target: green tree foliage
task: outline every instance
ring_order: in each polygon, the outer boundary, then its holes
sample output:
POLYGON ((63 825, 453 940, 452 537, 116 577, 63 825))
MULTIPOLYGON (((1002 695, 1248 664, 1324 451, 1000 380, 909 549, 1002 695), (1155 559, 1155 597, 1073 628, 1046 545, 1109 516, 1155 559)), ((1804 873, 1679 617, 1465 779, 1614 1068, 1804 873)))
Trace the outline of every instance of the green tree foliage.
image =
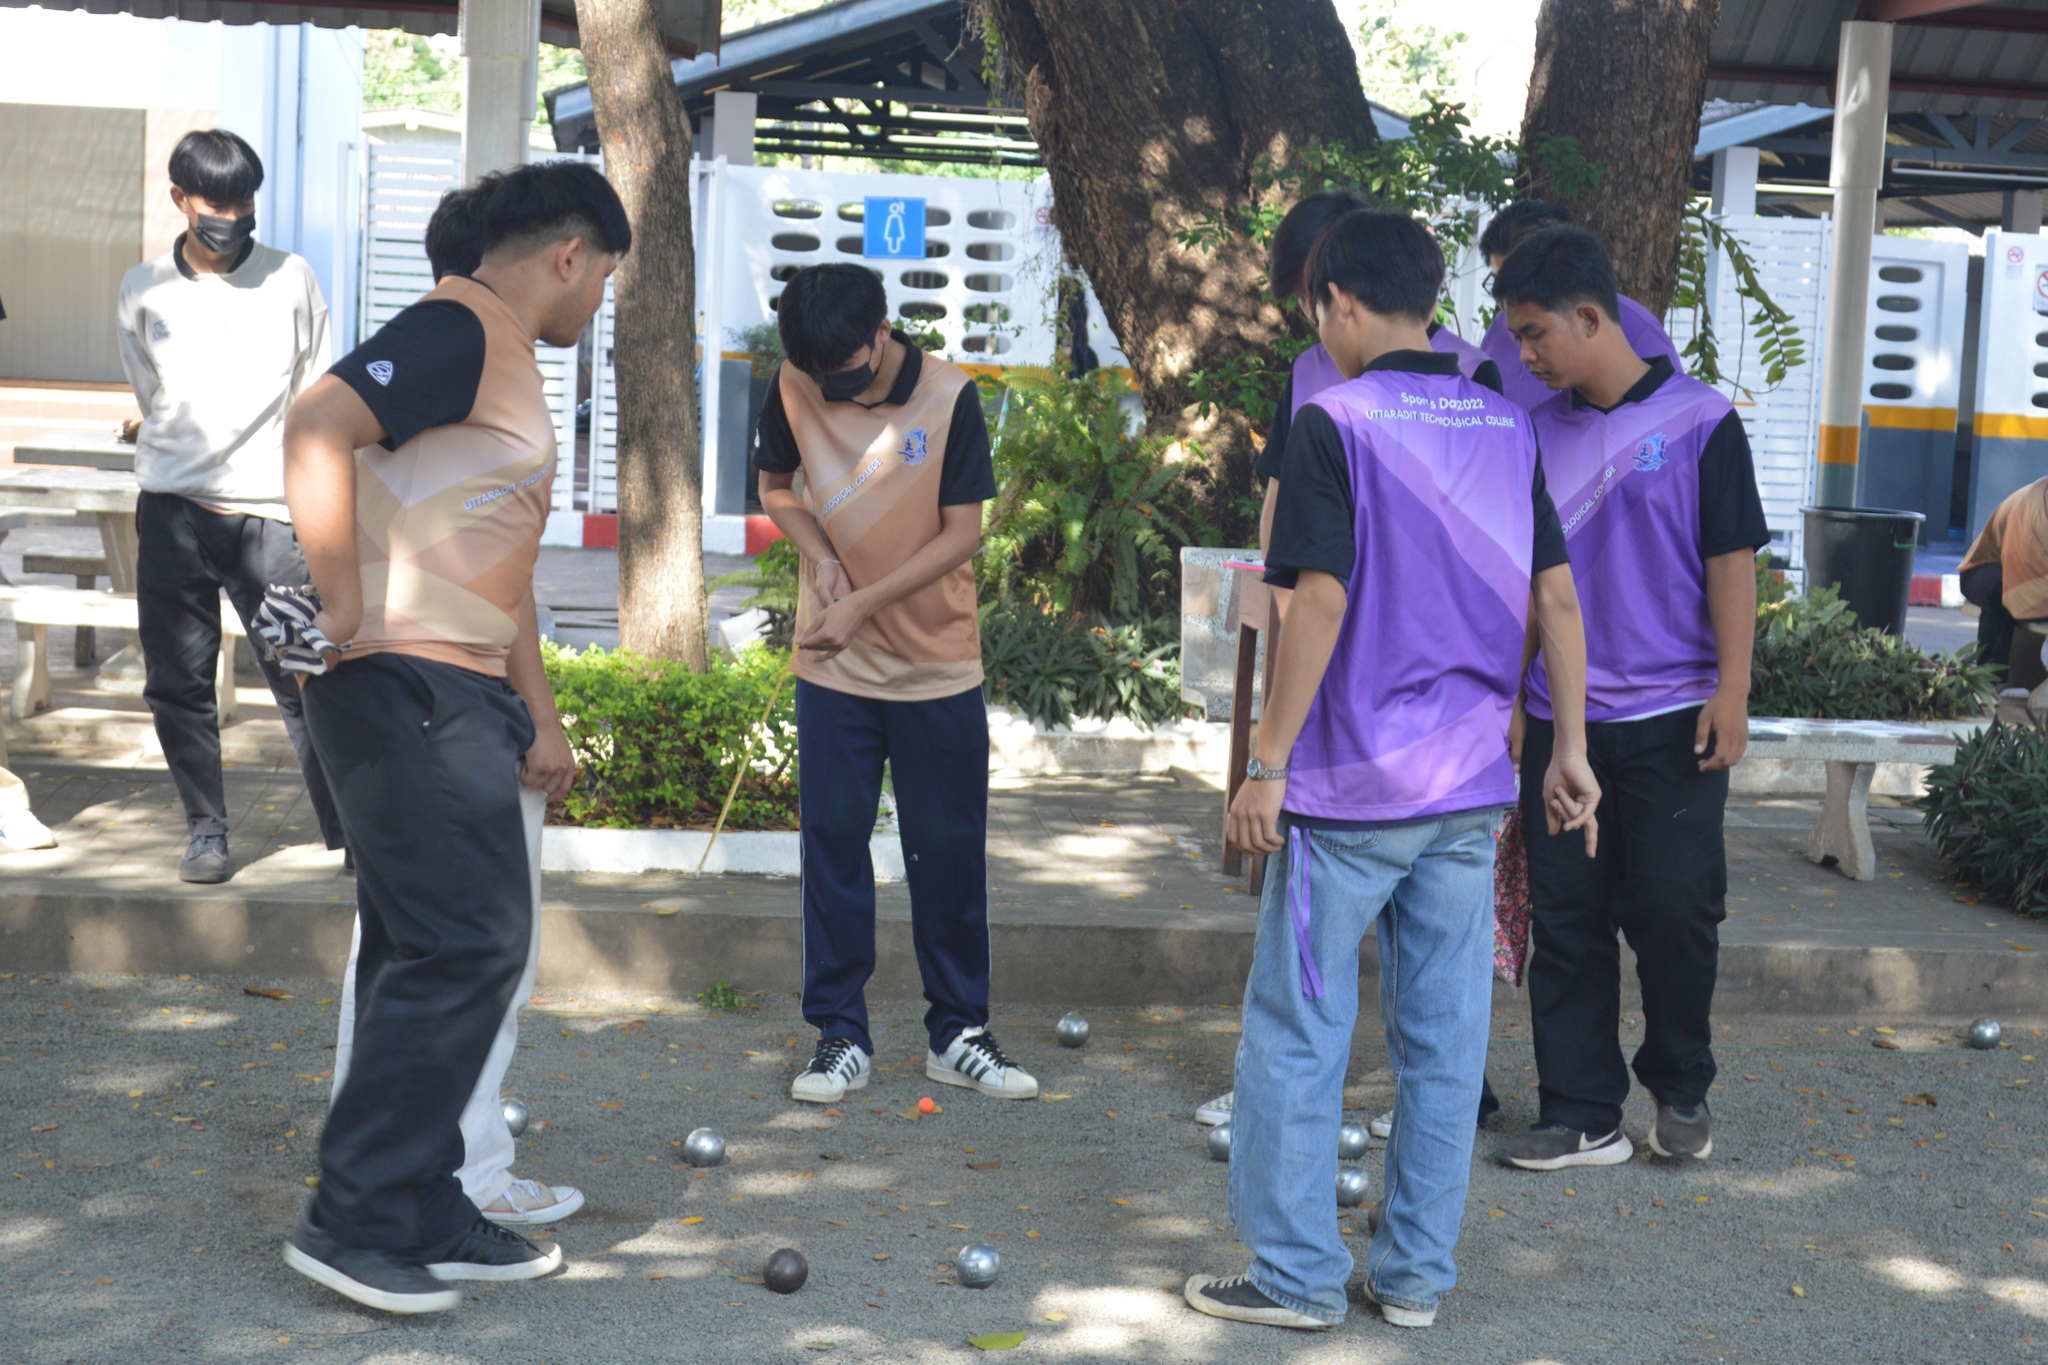
POLYGON ((1448 31, 1414 18, 1418 7, 1410 0, 1364 0, 1356 33, 1361 83, 1368 100, 1405 115, 1423 111, 1431 102, 1451 96, 1459 84, 1458 64, 1469 35, 1459 31, 1448 31))
MULTIPOLYGON (((364 110, 415 108, 446 114, 460 113, 462 105, 461 61, 454 37, 429 37, 396 30, 374 30, 367 34, 363 88, 364 110)), ((539 49, 537 91, 542 93, 586 80, 581 51, 542 43, 539 49)), ((535 121, 545 127, 548 121, 544 101, 537 102, 535 121)))

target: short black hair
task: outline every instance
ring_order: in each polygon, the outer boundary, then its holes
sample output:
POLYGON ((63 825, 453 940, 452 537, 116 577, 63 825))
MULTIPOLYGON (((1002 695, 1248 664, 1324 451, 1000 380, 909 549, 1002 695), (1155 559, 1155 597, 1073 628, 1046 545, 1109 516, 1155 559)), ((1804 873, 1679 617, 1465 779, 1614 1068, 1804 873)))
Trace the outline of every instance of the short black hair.
POLYGON ((264 168, 256 152, 243 138, 222 128, 189 132, 176 144, 169 162, 170 183, 187 193, 215 204, 232 204, 253 198, 264 181, 264 168))
POLYGON ((443 195, 426 227, 425 248, 435 281, 449 275, 469 276, 479 267, 483 254, 483 225, 478 197, 470 190, 452 190, 443 195))
POLYGON ((482 256, 507 248, 523 252, 535 251, 569 237, 580 237, 592 249, 623 257, 631 247, 632 229, 619 195, 600 172, 582 161, 552 160, 487 174, 468 193, 476 197, 475 213, 482 256))
POLYGON ((1555 227, 1574 226, 1574 221, 1570 213, 1560 205, 1542 199, 1522 199, 1507 205, 1490 220, 1480 237, 1479 248, 1482 256, 1488 259, 1509 254, 1520 241, 1538 232, 1555 227))
POLYGON ((1407 214, 1362 208, 1344 216, 1319 235, 1306 267, 1309 299, 1327 303, 1333 286, 1342 288, 1375 314, 1426 322, 1434 315, 1445 273, 1444 253, 1431 234, 1407 214))
POLYGON ((1306 196, 1289 209, 1276 229, 1268 250, 1268 270, 1269 290, 1277 301, 1302 294, 1306 284, 1305 268, 1316 241, 1333 223, 1351 212, 1371 207, 1370 201, 1358 191, 1346 187, 1322 191, 1306 196))
POLYGON ((835 262, 803 269, 789 279, 777 303, 777 327, 787 361, 800 371, 815 376, 838 370, 862 348, 870 344, 889 313, 882 281, 872 270, 851 263, 835 262))
POLYGON ((1503 306, 1520 303, 1534 304, 1550 312, 1567 313, 1588 300, 1599 305, 1609 318, 1619 321, 1618 294, 1612 263, 1604 247, 1594 235, 1578 227, 1554 227, 1525 238, 1512 249, 1498 271, 1494 287, 1494 298, 1503 306))

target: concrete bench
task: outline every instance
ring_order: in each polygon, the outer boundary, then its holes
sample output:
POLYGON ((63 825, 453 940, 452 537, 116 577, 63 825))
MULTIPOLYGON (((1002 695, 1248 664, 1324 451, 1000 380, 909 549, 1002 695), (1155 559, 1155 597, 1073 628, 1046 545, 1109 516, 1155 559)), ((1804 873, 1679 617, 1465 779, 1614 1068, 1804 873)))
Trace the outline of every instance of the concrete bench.
MULTIPOLYGON (((32 527, 69 526, 78 524, 78 513, 64 509, 0 505, 0 544, 4 544, 8 534, 32 527)), ((12 585, 4 573, 0 573, 0 586, 12 585)))
MULTIPOLYGON (((23 572, 31 574, 73 577, 77 588, 87 591, 96 587, 98 579, 108 574, 107 560, 104 554, 64 554, 31 552, 24 555, 23 572)), ((91 666, 96 651, 95 628, 91 626, 78 626, 74 640, 74 664, 81 669, 91 666)))
POLYGON ((1857 880, 1874 880, 1876 860, 1868 822, 1868 798, 1877 763, 1941 764, 1953 759, 1957 741, 1951 736, 1913 724, 1900 722, 1751 718, 1749 756, 1760 758, 1826 761, 1827 782, 1824 808, 1808 838, 1807 857, 1818 865, 1833 859, 1845 875, 1857 880))
MULTIPOLYGON (((52 691, 48 662, 48 632, 51 625, 135 630, 138 622, 136 598, 129 594, 54 587, 0 587, 0 620, 15 621, 19 652, 10 701, 10 713, 18 722, 50 706, 52 691)), ((222 647, 216 663, 216 692, 219 723, 228 724, 236 715, 233 665, 235 641, 246 633, 233 605, 221 600, 222 647)))

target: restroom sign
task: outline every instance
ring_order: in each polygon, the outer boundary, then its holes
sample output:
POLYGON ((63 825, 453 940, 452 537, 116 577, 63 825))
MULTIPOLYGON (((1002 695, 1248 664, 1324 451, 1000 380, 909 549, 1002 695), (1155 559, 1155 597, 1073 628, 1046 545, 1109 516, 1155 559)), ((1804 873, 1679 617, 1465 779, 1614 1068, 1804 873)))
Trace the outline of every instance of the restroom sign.
POLYGON ((926 255, 926 200, 921 197, 871 197, 864 198, 864 234, 863 257, 870 259, 924 259, 926 255))

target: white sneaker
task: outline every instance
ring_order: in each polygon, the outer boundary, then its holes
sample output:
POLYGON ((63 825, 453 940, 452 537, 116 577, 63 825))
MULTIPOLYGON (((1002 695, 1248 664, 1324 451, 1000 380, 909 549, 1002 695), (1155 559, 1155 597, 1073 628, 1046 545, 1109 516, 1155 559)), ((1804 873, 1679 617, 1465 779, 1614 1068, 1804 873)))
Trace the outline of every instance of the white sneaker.
POLYGON ((550 1186, 515 1176, 502 1194, 492 1202, 481 1207, 480 1212, 494 1223, 507 1226, 528 1226, 554 1223, 570 1217, 584 1205, 584 1193, 573 1186, 550 1186))
POLYGON ((1195 1118, 1198 1124, 1212 1127, 1230 1121, 1233 1111, 1234 1091, 1225 1093, 1199 1106, 1195 1112, 1195 1118))
POLYGON ((871 1056, 851 1040, 838 1038, 821 1038, 808 1065, 795 1079, 791 1088, 791 1097, 796 1101, 829 1104, 841 1100, 849 1090, 866 1088, 872 1069, 871 1056))
POLYGON ((0 845, 20 851, 26 851, 53 848, 58 844, 53 833, 30 811, 25 810, 0 817, 0 845))
POLYGON ((1368 1130, 1372 1138, 1384 1141, 1390 1137, 1394 1115, 1394 1111, 1390 1110, 1371 1119, 1368 1124, 1368 1130))
POLYGON ((974 1089, 991 1098, 1023 1100, 1039 1095, 1038 1081, 1009 1059, 985 1027, 965 1031, 954 1040, 943 1056, 935 1052, 928 1052, 926 1074, 929 1079, 945 1084, 974 1089))

